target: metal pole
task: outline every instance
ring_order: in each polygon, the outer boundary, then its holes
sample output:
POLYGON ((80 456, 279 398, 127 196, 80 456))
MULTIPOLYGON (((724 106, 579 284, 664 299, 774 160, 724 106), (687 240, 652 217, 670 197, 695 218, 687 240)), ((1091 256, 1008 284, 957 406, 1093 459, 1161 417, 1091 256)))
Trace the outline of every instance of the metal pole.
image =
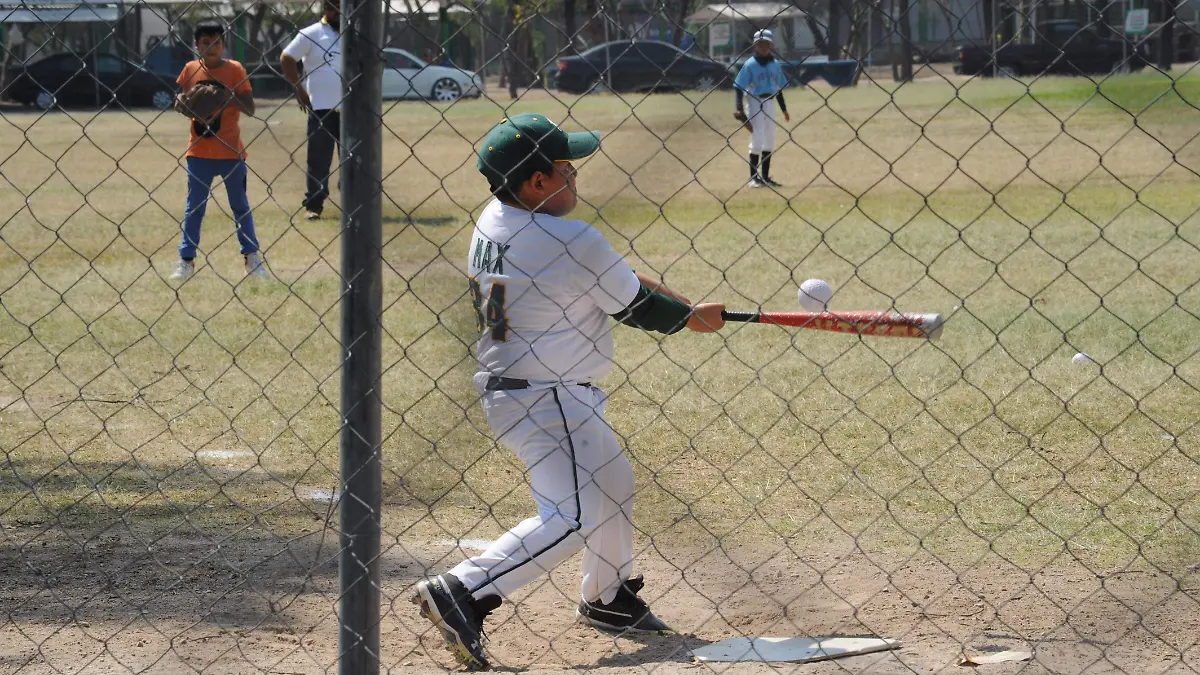
MULTIPOLYGON (((607 47, 604 50, 606 62, 605 78, 607 90, 612 91, 611 68, 611 48, 607 47)), ((606 4, 602 0, 600 4, 604 30, 604 39, 606 44, 610 42, 608 17, 606 4)))
POLYGON ((380 633, 381 443, 381 322, 382 300, 381 229, 383 23, 381 2, 377 0, 342 0, 343 98, 341 108, 342 263, 341 342, 342 356, 340 463, 340 591, 339 674, 344 675, 377 675, 380 669, 380 633))
MULTIPOLYGON (((1125 24, 1123 20, 1121 31, 1122 55, 1122 62, 1125 63, 1128 58, 1127 48, 1129 36, 1124 29, 1125 24)), ((1122 20, 1128 13, 1128 9, 1122 10, 1122 20)), ((1125 2, 1122 1, 1118 6, 1122 8, 1125 8, 1125 2)))
POLYGON ((997 56, 999 36, 999 29, 997 13, 997 4, 1000 0, 992 0, 991 5, 992 24, 991 29, 992 61, 993 77, 998 77, 999 68, 997 61, 997 56))

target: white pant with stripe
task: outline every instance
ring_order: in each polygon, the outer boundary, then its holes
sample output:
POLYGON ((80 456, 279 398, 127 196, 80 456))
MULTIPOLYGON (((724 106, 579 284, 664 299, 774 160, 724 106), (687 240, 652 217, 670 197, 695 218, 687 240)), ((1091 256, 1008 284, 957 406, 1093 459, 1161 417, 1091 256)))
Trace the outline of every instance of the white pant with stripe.
POLYGON ((527 477, 539 514, 516 525, 482 553, 459 564, 450 573, 460 579, 476 598, 498 594, 504 597, 531 582, 583 549, 582 600, 606 603, 613 601, 621 582, 632 574, 633 542, 632 507, 635 475, 614 433, 603 417, 607 398, 599 388, 563 384, 553 388, 482 392, 482 404, 488 423, 499 442, 513 450, 527 467, 527 477))
POLYGON ((776 104, 774 98, 763 100, 753 96, 747 96, 747 104, 746 113, 751 126, 751 134, 749 150, 751 154, 760 154, 764 152, 773 152, 775 147, 776 121, 776 104))

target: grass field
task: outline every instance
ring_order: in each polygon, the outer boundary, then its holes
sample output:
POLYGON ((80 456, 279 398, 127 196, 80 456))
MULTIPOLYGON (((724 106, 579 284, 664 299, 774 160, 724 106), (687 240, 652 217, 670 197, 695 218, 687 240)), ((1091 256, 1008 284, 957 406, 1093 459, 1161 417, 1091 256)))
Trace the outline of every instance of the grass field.
MULTIPOLYGON (((795 309, 795 288, 808 277, 830 281, 836 308, 941 312, 948 320, 940 342, 872 339, 759 326, 729 326, 718 336, 654 336, 619 328, 608 419, 623 437, 638 473, 637 526, 655 550, 713 550, 715 546, 806 547, 848 538, 872 560, 932 556, 957 573, 997 559, 1024 571, 1068 563, 1096 573, 1153 568, 1184 585, 1200 555, 1200 216, 1200 77, 1146 73, 1106 80, 956 81, 792 94, 790 135, 781 133, 773 171, 784 190, 746 190, 745 133, 737 130, 728 93, 565 99, 537 93, 506 110, 504 101, 462 101, 445 110, 414 102, 388 106, 385 118, 384 546, 410 552, 417 542, 494 537, 531 510, 521 466, 487 436, 471 383, 474 322, 462 274, 473 215, 487 202, 471 145, 507 112, 537 111, 604 134, 603 151, 580 166, 581 217, 596 225, 643 271, 657 272, 694 301, 716 300, 735 308, 795 309), (1099 367, 1072 365, 1075 352, 1090 354, 1099 367)), ((6 114, 0 122, 0 290, 0 561, 43 576, 113 536, 142 550, 115 569, 129 570, 148 559, 182 579, 198 565, 157 559, 153 548, 195 540, 206 561, 247 574, 290 558, 308 580, 323 548, 307 563, 289 552, 317 541, 330 548, 338 437, 338 223, 297 219, 303 188, 303 118, 288 104, 246 123, 258 233, 276 282, 246 283, 222 192, 208 210, 198 275, 181 286, 167 281, 183 209, 185 127, 174 114, 6 114)), ((15 602, 9 625, 36 624, 22 613, 52 597, 25 586, 26 572, 0 581, 0 594, 15 602)), ((171 594, 163 587, 146 584, 138 603, 171 594)))

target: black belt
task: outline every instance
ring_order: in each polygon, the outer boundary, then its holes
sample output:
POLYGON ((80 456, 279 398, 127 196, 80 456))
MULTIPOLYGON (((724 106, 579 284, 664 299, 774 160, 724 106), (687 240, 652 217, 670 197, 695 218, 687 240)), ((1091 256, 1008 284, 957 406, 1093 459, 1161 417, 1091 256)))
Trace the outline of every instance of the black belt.
MULTIPOLYGON (((503 391, 528 389, 530 385, 529 381, 523 379, 509 378, 490 375, 484 388, 488 391, 503 391)), ((580 382, 578 386, 591 387, 591 382, 580 382)))

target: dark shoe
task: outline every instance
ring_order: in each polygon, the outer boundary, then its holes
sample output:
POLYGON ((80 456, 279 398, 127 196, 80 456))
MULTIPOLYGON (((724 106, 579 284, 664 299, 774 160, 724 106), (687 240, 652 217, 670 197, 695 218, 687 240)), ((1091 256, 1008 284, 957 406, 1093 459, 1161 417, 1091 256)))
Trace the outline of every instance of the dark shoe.
POLYGON ((644 587, 644 578, 639 574, 624 582, 611 603, 605 604, 584 601, 580 603, 577 609, 577 618, 579 622, 604 630, 618 632, 630 631, 653 632, 661 634, 672 634, 673 630, 653 614, 648 605, 636 595, 644 587))
POLYGON ((783 187, 783 185, 770 178, 765 178, 761 180, 764 184, 772 188, 779 188, 783 187))
POLYGON ((446 574, 419 582, 411 601, 420 607, 420 615, 429 620, 440 630, 446 643, 446 649, 453 654, 458 662, 473 671, 486 670, 490 668, 483 650, 483 619, 501 605, 500 596, 489 596, 477 601, 472 598, 463 584, 454 575, 446 574))

